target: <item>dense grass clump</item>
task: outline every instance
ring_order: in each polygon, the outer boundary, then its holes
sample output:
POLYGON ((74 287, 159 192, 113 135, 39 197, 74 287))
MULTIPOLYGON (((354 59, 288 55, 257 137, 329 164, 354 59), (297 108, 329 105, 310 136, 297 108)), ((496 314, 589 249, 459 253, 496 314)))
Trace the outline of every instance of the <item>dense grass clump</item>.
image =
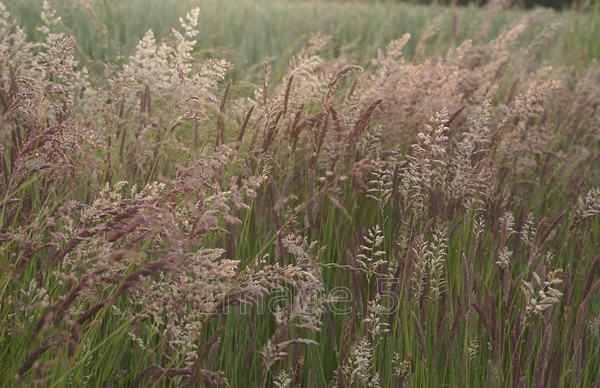
MULTIPOLYGON (((186 13, 167 37, 147 30, 127 56, 97 73, 55 10, 45 2, 36 32, 24 30, 0 4, 0 367, 3 386, 337 386, 586 387, 600 384, 600 222, 600 135, 600 67, 575 21, 588 18, 597 29, 599 14, 505 11, 502 24, 483 16, 465 32, 452 21, 466 11, 491 16, 493 9, 443 10, 442 18, 420 30, 417 39, 401 32, 384 44, 372 40, 340 51, 344 28, 312 35, 278 62, 262 58, 260 67, 243 67, 232 82, 233 57, 210 56, 201 31, 201 12, 196 8, 186 13), (560 56, 580 50, 581 56, 565 59, 560 56)), ((251 3, 242 2, 241 11, 254 13, 251 3)), ((295 7, 321 7, 311 2, 298 2, 295 7)), ((397 9, 425 10, 401 5, 397 9)))

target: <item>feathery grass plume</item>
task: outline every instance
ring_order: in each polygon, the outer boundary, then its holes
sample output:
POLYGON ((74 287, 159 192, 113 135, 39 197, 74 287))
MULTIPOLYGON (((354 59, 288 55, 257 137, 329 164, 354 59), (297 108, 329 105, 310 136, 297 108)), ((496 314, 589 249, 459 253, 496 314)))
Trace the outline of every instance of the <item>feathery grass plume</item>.
POLYGON ((368 302, 367 311, 367 317, 363 320, 363 324, 366 324, 367 331, 374 347, 377 347, 384 338, 384 334, 389 333, 390 331, 388 323, 382 321, 386 307, 381 304, 381 297, 378 293, 374 299, 368 302))
POLYGON ((332 76, 332 77, 328 84, 328 89, 324 99, 323 105, 328 107, 341 79, 350 73, 364 70, 359 66, 354 65, 350 65, 345 67, 332 76))
POLYGON ((55 45, 58 41, 64 37, 64 33, 60 32, 52 32, 51 28, 54 29, 60 25, 62 18, 61 16, 56 15, 56 11, 52 4, 48 1, 44 0, 42 6, 42 11, 40 15, 42 21, 42 25, 36 29, 41 33, 47 35, 44 44, 45 48, 49 48, 55 45))
POLYGON ((393 376, 398 380, 398 386, 402 387, 406 386, 405 382, 406 384, 410 379, 411 365, 412 357, 408 355, 404 360, 400 361, 401 359, 399 353, 394 352, 394 355, 392 360, 393 370, 393 376))
POLYGON ((392 197, 393 189, 394 191, 394 171, 390 164, 380 159, 374 159, 373 166, 371 172, 370 171, 371 178, 368 183, 369 188, 366 197, 374 200, 378 203, 380 212, 383 216, 386 205, 392 197))
POLYGON ((410 142, 417 134, 409 132, 414 128, 422 126, 428 118, 439 112, 446 107, 460 106, 460 94, 457 90, 459 78, 457 70, 453 67, 445 68, 443 63, 429 59, 421 64, 413 65, 405 64, 402 58, 397 59, 399 52, 398 47, 402 47, 409 37, 405 35, 401 41, 392 43, 388 48, 387 57, 379 57, 375 65, 381 67, 376 78, 374 76, 365 95, 379 98, 383 98, 384 102, 373 117, 383 126, 384 139, 386 143, 392 145, 404 140, 410 142), (435 90, 435 96, 430 92, 435 90))
POLYGON ((351 353, 346 363, 342 366, 342 370, 352 383, 371 388, 381 387, 379 372, 374 371, 373 356, 373 350, 371 344, 367 338, 361 338, 352 346, 351 353))
POLYGON ((572 230, 580 223, 587 218, 591 217, 595 215, 600 214, 600 189, 594 189, 589 190, 584 196, 582 195, 578 197, 577 202, 577 206, 576 217, 569 228, 572 230))
MULTIPOLYGON (((299 338, 289 339, 289 331, 295 318, 299 318, 300 322, 293 325, 302 328, 312 331, 316 331, 320 330, 320 322, 319 317, 321 310, 316 311, 311 309, 307 310, 307 303, 311 304, 315 302, 301 297, 297 297, 294 302, 289 311, 275 310, 274 316, 278 326, 273 335, 266 343, 260 353, 263 357, 260 375, 260 381, 262 386, 266 382, 267 374, 273 365, 277 362, 287 357, 288 353, 287 349, 291 346, 295 344, 317 345, 318 343, 313 340, 305 338, 299 338)), ((306 293, 304 296, 310 295, 312 293, 306 293)))
POLYGON ((533 79, 535 80, 528 87, 526 91, 517 95, 514 101, 509 107, 501 125, 501 131, 506 132, 498 147, 499 155, 512 161, 512 167, 516 173, 522 172, 535 167, 537 163, 534 157, 543 151, 550 135, 548 125, 538 118, 544 110, 544 105, 551 95, 560 88, 560 82, 555 80, 543 81, 550 69, 541 68, 533 79))
POLYGON ((564 295, 553 286, 561 284, 562 280, 559 275, 563 272, 560 268, 548 274, 548 279, 543 281, 537 273, 533 272, 532 275, 534 282, 526 282, 524 279, 521 288, 525 297, 526 305, 526 315, 528 316, 536 314, 540 314, 545 310, 560 302, 560 298, 564 295))
POLYGON ((291 386, 292 380, 285 370, 283 369, 282 369, 277 376, 277 378, 274 382, 274 386, 278 388, 287 388, 291 386))
POLYGON ((448 245, 447 228, 439 224, 434 229, 431 240, 426 240, 420 249, 421 259, 425 264, 426 275, 429 280, 429 289, 431 300, 436 304, 440 303, 442 297, 446 292, 447 285, 445 272, 444 268, 446 263, 448 245))
POLYGON ((447 182, 445 186, 445 191, 448 202, 455 208, 462 204, 467 210, 474 210, 482 208, 492 197, 496 189, 495 177, 497 172, 490 159, 490 150, 492 138, 491 127, 491 104, 486 100, 477 110, 476 116, 469 120, 469 128, 464 133, 450 154, 447 182))
POLYGON ((360 253, 354 257, 360 268, 365 271, 367 278, 370 278, 371 275, 379 273, 381 265, 385 264, 387 261, 382 256, 386 255, 386 251, 382 249, 383 247, 384 239, 383 232, 378 224, 368 230, 367 235, 363 236, 364 244, 360 245, 360 253))
POLYGON ((417 217, 423 214, 428 208, 431 193, 442 184, 445 176, 446 158, 446 146, 447 140, 445 123, 447 119, 447 113, 445 109, 430 118, 432 124, 426 124, 424 131, 418 133, 419 141, 411 145, 415 154, 406 156, 408 164, 401 169, 399 176, 401 180, 398 191, 403 201, 403 208, 412 209, 413 215, 417 217))

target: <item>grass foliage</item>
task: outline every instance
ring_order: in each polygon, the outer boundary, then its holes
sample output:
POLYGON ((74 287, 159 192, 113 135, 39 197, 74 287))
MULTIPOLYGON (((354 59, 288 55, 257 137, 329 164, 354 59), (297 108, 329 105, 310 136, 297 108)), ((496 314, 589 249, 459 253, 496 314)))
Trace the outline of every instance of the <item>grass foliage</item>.
MULTIPOLYGON (((260 74, 260 69, 245 70, 262 62, 267 55, 272 59, 274 77, 279 81, 287 69, 288 60, 312 34, 319 32, 333 36, 331 42, 319 55, 329 58, 343 56, 362 67, 368 65, 379 49, 406 33, 412 36, 404 50, 405 57, 412 59, 423 29, 428 26, 436 32, 428 43, 429 53, 443 53, 453 44, 469 39, 487 42, 493 39, 509 24, 516 19, 528 17, 533 19, 524 34, 530 38, 560 27, 560 31, 547 45, 540 47, 538 58, 547 60, 555 66, 586 64, 600 55, 597 37, 600 33, 600 23, 597 16, 598 9, 590 8, 590 12, 554 12, 540 11, 527 14, 519 9, 492 7, 484 9, 475 6, 452 8, 431 5, 427 6, 385 1, 308 1, 272 0, 182 0, 175 2, 159 0, 130 1, 108 0, 56 0, 53 4, 62 18, 56 29, 75 38, 80 60, 98 73, 132 55, 148 29, 152 29, 158 39, 168 39, 172 29, 179 27, 179 18, 194 7, 200 7, 201 11, 198 17, 198 41, 194 49, 199 56, 227 59, 236 66, 227 76, 235 78, 260 74)), ((26 31, 30 40, 38 40, 42 38, 36 29, 42 22, 40 16, 43 0, 14 0, 7 3, 7 8, 26 31)))
POLYGON ((138 10, 130 2, 110 3, 102 15, 98 3, 77 3, 65 19, 45 2, 38 23, 24 12, 17 23, 1 4, 0 25, 0 367, 3 386, 272 386, 405 387, 409 386, 572 387, 600 385, 600 221, 600 77, 597 47, 591 44, 600 19, 597 11, 588 14, 465 8, 458 10, 387 4, 288 3, 206 2, 201 10, 181 11, 186 2, 163 3, 150 1, 138 10), (86 27, 102 30, 105 41, 86 42, 86 27), (159 25, 139 35, 147 19, 123 16, 141 12, 159 25), (106 65, 100 73, 88 59, 94 50, 106 65), (166 34, 180 11, 183 18, 166 34))

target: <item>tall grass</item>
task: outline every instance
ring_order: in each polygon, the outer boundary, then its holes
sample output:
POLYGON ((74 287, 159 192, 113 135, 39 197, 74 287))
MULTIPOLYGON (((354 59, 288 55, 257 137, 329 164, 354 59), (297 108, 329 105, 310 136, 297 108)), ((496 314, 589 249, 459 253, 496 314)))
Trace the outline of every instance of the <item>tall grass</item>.
MULTIPOLYGON (((436 6, 423 6, 392 2, 367 2, 252 0, 205 0, 166 2, 161 0, 137 1, 97 0, 92 1, 58 0, 55 6, 64 19, 60 29, 75 37, 83 59, 94 62, 96 71, 102 72, 107 64, 114 64, 118 55, 129 57, 148 29, 152 29, 158 38, 167 37, 173 27, 177 26, 179 17, 193 7, 200 7, 197 51, 202 56, 226 58, 236 65, 230 76, 237 77, 243 70, 261 63, 267 55, 274 61, 274 75, 281 77, 287 65, 287 59, 313 33, 333 34, 334 39, 322 54, 327 57, 344 56, 361 65, 367 65, 377 49, 408 32, 414 37, 405 48, 405 55, 411 59, 424 26, 434 27, 439 32, 429 46, 434 53, 444 50, 454 43, 470 39, 489 41, 511 22, 526 14, 521 9, 486 10, 475 6, 452 8, 436 6)), ((550 13, 531 17, 540 18, 526 33, 531 38, 554 24, 562 24, 561 34, 557 34, 549 44, 541 49, 540 57, 551 61, 555 66, 587 63, 600 54, 595 38, 600 32, 596 7, 592 12, 576 13, 570 11, 550 13)), ((41 0, 17 1, 8 3, 8 10, 19 16, 19 22, 36 39, 35 29, 40 23, 41 0)))
MULTIPOLYGON (((85 47, 63 31, 84 31, 74 20, 104 20, 99 7, 84 18, 76 6, 64 19, 46 4, 36 32, 25 33, 9 14, 0 16, 0 102, 2 106, 0 164, 0 365, 3 386, 385 386, 545 386, 573 387, 599 385, 600 229, 599 123, 600 73, 587 33, 598 26, 598 14, 502 11, 489 20, 491 9, 459 9, 452 29, 452 10, 387 4, 361 5, 269 2, 269 12, 259 3, 220 2, 186 12, 172 34, 143 32, 123 60, 113 59, 111 39, 121 40, 117 19, 105 30, 108 71, 91 76, 93 65, 85 63, 85 47), (365 32, 356 46, 345 48, 353 21, 369 32, 385 28, 390 9, 425 15, 411 36, 391 31, 389 42, 365 32), (261 60, 261 68, 242 66, 231 83, 232 64, 208 46, 234 47, 252 63, 268 53, 281 61, 261 60), (230 23, 209 26, 220 40, 203 40, 207 8, 230 23), (263 20, 265 31, 280 31, 273 42, 250 33, 249 21, 263 20), (442 20, 429 23, 424 17, 442 10, 442 20), (591 50, 573 59, 562 56, 587 47, 591 50), (253 17, 232 22, 241 9, 253 17), (314 28, 325 31, 294 43, 314 28), (318 20, 348 18, 324 27, 318 20), (239 24, 239 38, 225 38, 239 24), (255 52, 243 46, 252 42, 261 46, 255 52)), ((114 12, 127 6, 114 2, 104 12, 114 12)), ((176 23, 164 12, 164 27, 176 23)))

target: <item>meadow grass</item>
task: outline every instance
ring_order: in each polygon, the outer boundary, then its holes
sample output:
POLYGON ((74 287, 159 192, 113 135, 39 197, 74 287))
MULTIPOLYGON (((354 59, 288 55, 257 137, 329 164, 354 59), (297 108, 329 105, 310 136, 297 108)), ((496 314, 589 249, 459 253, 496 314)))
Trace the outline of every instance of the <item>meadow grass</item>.
POLYGON ((600 253, 599 100, 600 71, 594 38, 600 19, 597 9, 588 13, 457 8, 453 28, 453 8, 386 3, 290 2, 272 1, 116 2, 63 2, 40 12, 35 3, 10 3, 13 16, 1 15, 0 101, 2 105, 0 163, 0 370, 2 386, 290 386, 387 387, 430 386, 575 387, 600 385, 600 253))
MULTIPOLYGON (((168 37, 172 28, 176 27, 180 17, 193 7, 200 7, 198 44, 195 49, 200 56, 225 58, 233 62, 235 66, 229 77, 260 73, 243 71, 262 63, 267 55, 274 61, 274 75, 280 77, 287 67, 287 59, 314 33, 333 34, 334 38, 322 55, 327 57, 344 56, 362 66, 367 65, 378 49, 409 32, 413 38, 405 49, 406 58, 412 58, 423 27, 434 25, 439 32, 429 46, 432 52, 443 52, 454 43, 470 39, 489 41, 508 25, 525 14, 520 8, 489 11, 475 6, 455 8, 456 23, 453 29, 453 8, 433 5, 426 6, 384 1, 369 2, 251 0, 189 0, 172 3, 160 0, 132 1, 103 0, 97 1, 57 0, 55 6, 64 19, 60 29, 76 38, 82 61, 93 61, 95 70, 101 73, 106 65, 118 62, 118 56, 130 56, 148 29, 152 29, 158 38, 168 37)), ((597 7, 590 12, 578 13, 567 11, 543 15, 544 20, 527 31, 526 35, 535 36, 553 23, 562 24, 561 32, 541 50, 539 58, 547 60, 556 66, 586 64, 600 55, 596 39, 600 31, 597 7)), ((36 39, 35 27, 40 25, 41 0, 17 0, 8 4, 8 9, 29 33, 31 39, 36 39)))

